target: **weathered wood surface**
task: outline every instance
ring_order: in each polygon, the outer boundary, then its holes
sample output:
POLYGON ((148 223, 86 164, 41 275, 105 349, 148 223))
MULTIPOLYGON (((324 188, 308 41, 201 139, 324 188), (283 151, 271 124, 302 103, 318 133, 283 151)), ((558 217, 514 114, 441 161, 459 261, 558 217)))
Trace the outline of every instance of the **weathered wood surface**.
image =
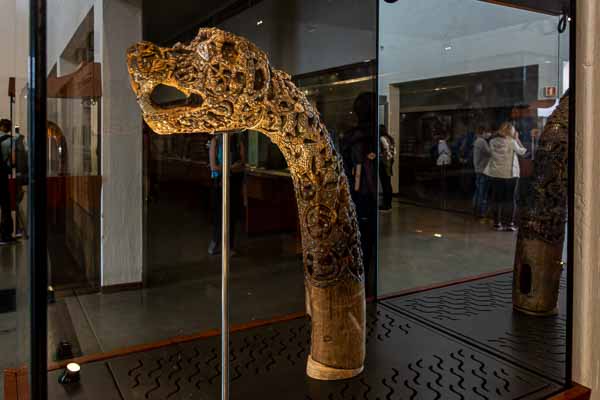
POLYGON ((147 42, 136 43, 128 52, 128 67, 133 88, 147 124, 158 134, 212 133, 253 130, 266 134, 279 148, 287 161, 294 185, 302 238, 307 304, 313 327, 311 352, 308 373, 313 378, 329 380, 346 378, 362 372, 365 355, 365 304, 363 263, 355 207, 350 197, 349 186, 341 160, 319 115, 303 93, 293 83, 289 74, 271 68, 265 53, 244 38, 216 29, 201 29, 197 37, 188 44, 178 44, 171 48, 163 48, 147 42), (174 87, 187 97, 178 105, 160 105, 153 96, 154 89, 160 85, 174 87))
POLYGON ((514 266, 513 301, 514 309, 529 314, 542 316, 556 314, 560 278, 563 266, 562 259, 562 252, 565 236, 565 229, 567 210, 568 172, 567 168, 568 154, 569 97, 565 95, 561 100, 560 104, 549 119, 539 140, 534 163, 534 180, 531 200, 528 206, 521 210, 522 214, 514 266))

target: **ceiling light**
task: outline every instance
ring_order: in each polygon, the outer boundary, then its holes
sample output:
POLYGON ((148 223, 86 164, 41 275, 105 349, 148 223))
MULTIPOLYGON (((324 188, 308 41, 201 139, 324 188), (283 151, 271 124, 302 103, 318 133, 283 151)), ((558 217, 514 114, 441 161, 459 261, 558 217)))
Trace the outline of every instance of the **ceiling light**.
POLYGON ((262 25, 264 23, 263 20, 258 20, 256 24, 258 26, 262 25))
POLYGON ((444 50, 446 51, 450 51, 454 48, 450 45, 448 45, 444 47, 444 50))
POLYGON ((434 237, 438 238, 442 238, 443 236, 442 234, 436 233, 435 232, 434 237))

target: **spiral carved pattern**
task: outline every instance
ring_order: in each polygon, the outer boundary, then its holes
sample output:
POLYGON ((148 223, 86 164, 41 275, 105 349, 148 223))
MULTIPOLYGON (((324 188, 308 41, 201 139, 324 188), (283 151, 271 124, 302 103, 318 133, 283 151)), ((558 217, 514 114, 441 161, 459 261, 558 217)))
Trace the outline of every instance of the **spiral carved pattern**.
POLYGON ((355 208, 350 198, 348 182, 343 170, 341 158, 335 151, 328 133, 318 114, 301 91, 293 84, 289 75, 284 72, 272 69, 265 53, 245 39, 217 29, 200 29, 196 38, 188 44, 177 44, 171 48, 165 48, 146 42, 137 43, 128 50, 128 68, 133 88, 147 124, 158 134, 211 133, 251 130, 263 132, 280 148, 288 164, 295 187, 301 225, 306 279, 313 287, 329 287, 347 279, 363 282, 362 257, 355 208), (152 93, 158 85, 174 87, 187 96, 187 101, 174 107, 163 107, 152 100, 152 93))
POLYGON ((523 239, 536 240, 541 240, 550 244, 562 245, 565 235, 565 228, 567 208, 568 168, 568 136, 569 114, 569 96, 565 95, 561 100, 559 105, 549 119, 540 138, 535 156, 534 171, 533 200, 530 207, 525 207, 522 211, 520 235, 523 239))

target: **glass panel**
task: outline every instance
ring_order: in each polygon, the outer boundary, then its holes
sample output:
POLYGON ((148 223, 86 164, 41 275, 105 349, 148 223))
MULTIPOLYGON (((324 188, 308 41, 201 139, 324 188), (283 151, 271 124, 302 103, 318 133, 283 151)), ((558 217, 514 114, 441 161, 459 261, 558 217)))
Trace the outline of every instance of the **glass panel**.
MULTIPOLYGON (((433 338, 451 329, 499 358, 521 361, 532 371, 546 362, 555 381, 564 377, 564 313, 545 319, 551 333, 531 335, 540 326, 518 313, 512 320, 511 270, 517 259, 515 283, 524 309, 542 281, 563 287, 559 277, 539 278, 547 263, 561 266, 562 227, 541 232, 548 220, 562 222, 563 182, 554 174, 557 204, 550 219, 541 205, 549 204, 535 177, 552 161, 560 168, 562 145, 543 147, 553 136, 542 136, 569 78, 563 72, 569 60, 564 48, 568 33, 557 34, 558 16, 473 0, 382 1, 344 0, 181 1, 88 0, 48 1, 48 190, 50 283, 49 328, 50 389, 56 391, 60 370, 69 360, 97 360, 134 354, 138 359, 125 373, 127 379, 147 378, 150 389, 142 394, 149 399, 167 389, 154 387, 159 375, 180 389, 182 363, 209 365, 211 391, 219 380, 219 346, 197 347, 195 339, 216 336, 221 322, 221 283, 222 131, 232 132, 231 223, 231 323, 236 329, 312 313, 311 290, 337 282, 342 273, 357 274, 358 243, 345 241, 356 228, 347 194, 341 170, 346 174, 360 232, 367 296, 402 294, 440 286, 459 292, 424 301, 418 311, 402 308, 406 320, 427 322, 433 338), (198 32, 198 28, 212 25, 246 38, 265 52, 271 65, 250 76, 240 75, 228 63, 207 64, 214 50, 198 32), (249 83, 265 96, 282 96, 274 110, 253 110, 254 104, 229 104, 214 94, 249 83), (482 315, 483 310, 503 311, 502 321, 529 328, 501 336, 471 337, 489 324, 480 321, 453 326, 439 324, 482 315), (513 335, 556 345, 555 351, 511 341, 513 335), (283 77, 279 93, 264 84, 266 73, 283 77), (223 129, 224 122, 246 111, 247 119, 223 129), (162 370, 142 372, 146 355, 162 370), (215 108, 199 116, 193 110, 208 101, 215 108), (456 302, 467 308, 459 319, 451 315, 456 302), (468 290, 450 286, 458 281, 479 286, 468 290), (442 307, 435 321, 428 320, 430 307, 442 307), (169 118, 170 113, 191 113, 190 119, 169 118), (491 298, 473 299, 488 290, 491 298), (304 135, 309 125, 316 140, 304 135), (315 116, 302 96, 320 113, 315 116), (377 7, 381 30, 376 33, 377 7), (129 73, 144 77, 131 82, 129 73), (508 164, 500 155, 510 151, 508 164), (214 92, 201 85, 214 84, 214 92)), ((376 312, 412 299, 395 297, 386 305, 368 306, 369 325, 365 331, 361 313, 344 312, 344 338, 369 336, 388 328, 376 312)), ((108 385, 120 385, 115 359, 88 365, 108 385)), ((234 63, 237 47, 223 42, 220 55, 234 63)), ((292 364, 306 363, 304 338, 292 364)), ((126 388, 138 395, 141 385, 134 382, 126 388)), ((544 287, 546 302, 556 292, 544 287)), ((205 376, 192 383, 199 391, 205 376)), ((332 342, 327 334, 317 340, 332 342)))
POLYGON ((29 270, 26 233, 28 209, 27 202, 27 172, 28 168, 27 151, 28 141, 27 122, 27 98, 28 48, 28 12, 16 1, 10 0, 2 3, 2 12, 0 16, 2 39, 0 47, 3 56, 0 60, 0 92, 5 96, 0 103, 0 309, 0 369, 0 397, 21 390, 21 395, 29 396, 27 382, 30 350, 29 333, 30 306, 29 301, 29 270))
POLYGON ((382 114, 381 156, 382 170, 379 257, 379 295, 412 294, 392 301, 404 310, 443 329, 452 329, 470 342, 482 343, 487 349, 565 379, 566 287, 561 272, 566 254, 563 245, 567 192, 566 171, 566 115, 557 108, 568 83, 568 32, 558 33, 559 16, 494 2, 467 0, 425 0, 421 1, 380 1, 379 95, 385 99, 382 114), (553 315, 548 319, 524 316, 530 314, 553 315), (548 344, 536 348, 531 339, 548 344))
MULTIPOLYGON (((318 111, 336 149, 342 154, 345 137, 358 123, 354 109, 355 100, 363 93, 369 93, 374 99, 375 85, 374 73, 376 4, 357 1, 330 2, 318 0, 304 1, 287 1, 265 0, 217 25, 223 29, 245 37, 265 51, 272 67, 290 74, 293 81, 318 111)), ((265 135, 248 130, 248 165, 243 176, 244 220, 240 220, 238 241, 234 244, 237 254, 232 260, 232 323, 255 320, 263 320, 305 311, 306 307, 302 243, 301 234, 304 216, 299 216, 291 169, 281 151, 265 135)), ((368 109, 364 134, 375 144, 374 125, 375 115, 368 109)), ((364 228, 363 239, 366 244, 375 247, 376 230, 364 228)), ((376 227, 376 213, 366 214, 365 218, 372 227, 376 227)), ((375 261, 373 257, 370 266, 374 277, 375 261)), ((376 195, 374 189, 371 196, 374 204, 376 195)), ((375 284, 375 280, 370 278, 367 283, 375 284)), ((305 245, 310 242, 305 238, 305 245)))
MULTIPOLYGON (((286 71, 320 111, 334 145, 341 151, 344 134, 360 126, 363 155, 376 153, 375 116, 375 40, 376 4, 349 0, 342 5, 323 0, 281 2, 266 0, 223 7, 219 2, 181 2, 176 6, 158 2, 105 1, 99 10, 94 2, 71 0, 68 6, 48 6, 48 145, 51 281, 56 298, 49 308, 50 331, 49 340, 50 360, 61 365, 75 357, 125 351, 136 345, 151 345, 170 338, 196 334, 220 327, 220 219, 222 199, 219 166, 223 156, 219 136, 165 130, 160 136, 144 123, 127 74, 127 49, 143 39, 168 48, 177 42, 188 43, 197 35, 199 26, 215 26, 246 37, 265 51, 273 67, 286 71), (363 116, 356 116, 356 100, 363 92, 363 116)), ((237 324, 305 311, 304 273, 296 197, 289 167, 280 150, 258 131, 248 130, 233 134, 232 147, 231 227, 233 251, 231 284, 232 323, 237 324)), ((375 293, 376 162, 372 160, 370 187, 364 192, 363 241, 370 274, 371 295, 375 293)), ((163 83, 152 90, 151 105, 167 109, 183 105, 186 95, 163 83)), ((353 141, 346 151, 352 153, 353 141)))
POLYGON ((102 191, 101 160, 101 114, 103 93, 101 63, 98 57, 101 53, 95 30, 96 10, 83 2, 72 1, 69 7, 48 7, 47 84, 47 100, 48 251, 50 292, 48 310, 48 361, 52 365, 74 358, 99 352, 101 348, 100 340, 93 333, 93 311, 86 309, 86 293, 96 292, 101 284, 101 195, 102 191))

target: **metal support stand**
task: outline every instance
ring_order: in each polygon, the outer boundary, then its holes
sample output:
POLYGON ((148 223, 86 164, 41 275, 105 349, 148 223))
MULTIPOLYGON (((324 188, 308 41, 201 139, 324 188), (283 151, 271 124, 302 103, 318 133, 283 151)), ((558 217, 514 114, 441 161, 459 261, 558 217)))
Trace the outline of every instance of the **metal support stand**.
POLYGON ((14 143, 14 134, 15 130, 14 115, 15 93, 15 85, 16 87, 15 77, 9 77, 8 89, 9 101, 9 120, 11 121, 10 140, 10 159, 11 171, 10 178, 16 178, 15 169, 15 161, 16 161, 14 156, 15 152, 14 143))
POLYGON ((15 129, 14 118, 14 105, 15 101, 13 96, 10 96, 9 116, 11 123, 11 129, 9 133, 10 135, 10 154, 11 174, 11 178, 14 178, 16 174, 14 173, 15 169, 15 160, 14 156, 15 152, 14 133, 15 129))
POLYGON ((222 393, 221 400, 229 400, 229 296, 228 289, 229 269, 230 247, 230 228, 229 219, 230 215, 229 211, 230 195, 229 191, 230 181, 230 133, 222 133, 223 144, 222 151, 222 239, 221 245, 222 253, 222 297, 221 302, 222 308, 221 315, 222 333, 221 331, 222 349, 222 355, 221 366, 222 375, 221 379, 222 393))

